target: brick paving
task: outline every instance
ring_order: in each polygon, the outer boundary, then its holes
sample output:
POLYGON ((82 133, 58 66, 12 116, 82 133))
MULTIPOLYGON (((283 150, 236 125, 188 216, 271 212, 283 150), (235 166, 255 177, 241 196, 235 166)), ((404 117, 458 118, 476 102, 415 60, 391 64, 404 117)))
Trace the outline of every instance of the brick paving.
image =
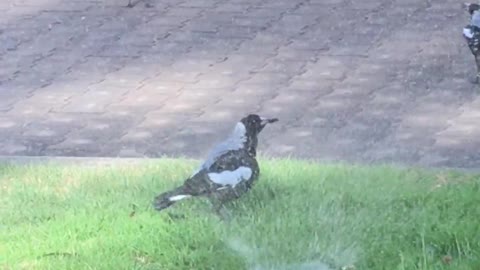
POLYGON ((475 74, 473 59, 460 34, 468 18, 459 1, 447 0, 426 1, 408 0, 197 0, 193 1, 165 0, 132 1, 136 6, 127 9, 128 0, 3 0, 0 6, 0 155, 59 156, 158 157, 164 155, 201 157, 213 143, 225 135, 240 117, 250 112, 279 117, 282 121, 264 130, 259 151, 265 155, 370 163, 394 163, 423 166, 480 168, 480 100, 478 88, 467 81, 475 74))

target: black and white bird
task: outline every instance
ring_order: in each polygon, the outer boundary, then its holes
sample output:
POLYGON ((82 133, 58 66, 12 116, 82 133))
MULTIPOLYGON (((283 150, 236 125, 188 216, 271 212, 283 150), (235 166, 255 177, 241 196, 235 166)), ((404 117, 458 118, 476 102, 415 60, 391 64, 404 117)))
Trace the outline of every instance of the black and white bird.
POLYGON ((275 118, 264 118, 254 114, 250 114, 237 123, 229 137, 211 150, 206 159, 196 171, 179 187, 156 196, 153 203, 156 210, 160 211, 183 199, 199 196, 205 196, 213 199, 216 204, 216 211, 226 202, 237 198, 249 190, 258 178, 260 171, 256 158, 256 152, 259 134, 267 124, 275 122, 279 120, 275 118))
POLYGON ((463 35, 467 42, 471 52, 475 58, 476 66, 477 70, 477 74, 473 82, 478 84, 480 80, 480 4, 466 3, 465 2, 464 6, 470 14, 471 19, 469 24, 463 28, 463 35))

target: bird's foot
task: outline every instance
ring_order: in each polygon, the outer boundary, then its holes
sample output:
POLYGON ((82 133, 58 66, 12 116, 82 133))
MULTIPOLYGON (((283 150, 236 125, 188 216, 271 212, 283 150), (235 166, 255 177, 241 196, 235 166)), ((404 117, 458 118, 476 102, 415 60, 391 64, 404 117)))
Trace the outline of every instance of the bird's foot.
POLYGON ((267 191, 270 198, 273 199, 277 196, 276 195, 274 191, 270 189, 267 190, 267 191))
POLYGON ((180 214, 168 213, 168 216, 173 220, 186 219, 186 216, 182 214, 180 214))

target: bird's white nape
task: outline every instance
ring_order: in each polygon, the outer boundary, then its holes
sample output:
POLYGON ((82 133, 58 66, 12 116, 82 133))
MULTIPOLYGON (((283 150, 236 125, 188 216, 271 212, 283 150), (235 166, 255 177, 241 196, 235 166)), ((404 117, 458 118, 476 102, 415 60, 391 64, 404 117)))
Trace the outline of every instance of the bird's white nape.
POLYGON ((480 11, 477 10, 473 12, 471 19, 471 25, 473 25, 479 27, 480 27, 480 11))
POLYGON ((177 201, 187 198, 192 197, 189 195, 175 195, 177 196, 173 196, 168 199, 171 201, 177 201))
POLYGON ((246 141, 247 134, 245 133, 247 132, 246 129, 245 125, 241 122, 238 122, 235 127, 231 136, 232 139, 238 139, 238 142, 242 144, 246 141))
POLYGON ((211 181, 217 184, 224 186, 229 186, 234 187, 239 183, 243 181, 248 180, 252 177, 252 169, 247 167, 242 166, 232 171, 223 171, 219 173, 209 173, 208 176, 211 181))

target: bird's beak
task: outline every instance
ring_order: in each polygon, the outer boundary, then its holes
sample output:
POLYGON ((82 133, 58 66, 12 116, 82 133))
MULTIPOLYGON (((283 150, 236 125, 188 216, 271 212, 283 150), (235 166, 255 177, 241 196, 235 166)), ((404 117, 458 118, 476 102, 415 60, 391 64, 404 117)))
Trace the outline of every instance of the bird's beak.
POLYGON ((261 124, 262 128, 266 126, 268 124, 273 123, 278 121, 278 118, 267 118, 261 117, 261 124))

